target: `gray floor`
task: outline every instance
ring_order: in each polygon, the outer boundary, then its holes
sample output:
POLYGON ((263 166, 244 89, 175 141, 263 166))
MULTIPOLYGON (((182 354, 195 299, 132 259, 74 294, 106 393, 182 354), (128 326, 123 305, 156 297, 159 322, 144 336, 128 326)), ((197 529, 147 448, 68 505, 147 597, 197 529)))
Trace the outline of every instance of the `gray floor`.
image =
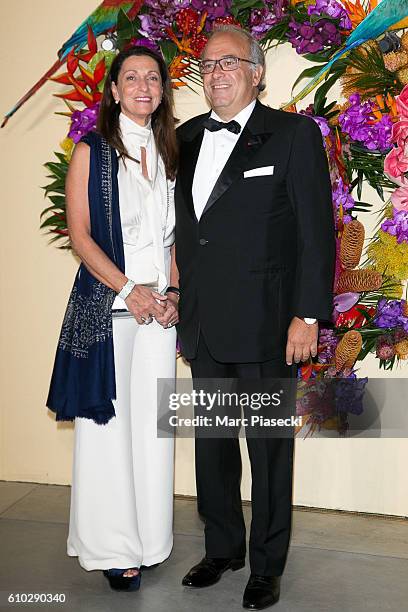
MULTIPOLYGON (((226 573, 217 585, 204 590, 191 590, 181 587, 180 580, 189 567, 201 558, 203 551, 202 525, 197 515, 194 501, 175 500, 175 542, 172 556, 158 568, 143 573, 141 591, 134 593, 118 593, 111 591, 100 571, 84 572, 75 560, 65 555, 70 487, 0 482, 0 610, 33 609, 39 610, 62 609, 77 612, 109 611, 122 612, 212 612, 241 610, 242 592, 249 574, 249 569, 226 573), (66 604, 8 604, 7 600, 9 593, 51 593, 66 594, 66 604)), ((294 524, 291 548, 282 584, 281 601, 273 608, 276 612, 317 611, 329 612, 346 611, 402 611, 408 609, 408 521, 296 510, 294 514, 294 524)), ((245 507, 247 523, 250 518, 250 507, 245 507)))

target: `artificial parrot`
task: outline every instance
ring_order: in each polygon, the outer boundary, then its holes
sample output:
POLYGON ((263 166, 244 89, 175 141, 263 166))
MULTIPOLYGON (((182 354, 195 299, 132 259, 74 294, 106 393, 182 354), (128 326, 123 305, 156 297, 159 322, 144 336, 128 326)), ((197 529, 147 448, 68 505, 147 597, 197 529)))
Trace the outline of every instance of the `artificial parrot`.
POLYGON ((39 80, 15 105, 5 116, 1 127, 4 127, 10 118, 35 92, 39 90, 44 83, 61 67, 71 50, 75 48, 80 49, 84 47, 87 42, 88 28, 90 27, 96 37, 111 30, 116 26, 118 14, 121 9, 126 13, 129 19, 133 20, 143 4, 144 0, 104 0, 83 22, 66 42, 62 46, 58 53, 58 59, 44 75, 39 80))
POLYGON ((358 47, 366 41, 375 39, 393 26, 402 21, 404 25, 408 14, 408 0, 382 0, 350 34, 341 49, 337 51, 329 61, 311 80, 293 99, 281 108, 286 108, 297 103, 313 90, 315 86, 323 80, 335 62, 354 48, 358 47))

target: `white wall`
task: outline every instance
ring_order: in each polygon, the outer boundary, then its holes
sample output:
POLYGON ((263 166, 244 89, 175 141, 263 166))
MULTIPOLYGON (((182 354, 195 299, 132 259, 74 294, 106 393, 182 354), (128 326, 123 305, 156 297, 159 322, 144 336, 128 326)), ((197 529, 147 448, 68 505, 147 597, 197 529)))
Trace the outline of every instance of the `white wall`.
MULTIPOLYGON (((1 238, 2 273, 0 286, 2 311, 0 327, 2 359, 1 377, 2 401, 0 409, 0 475, 1 479, 65 484, 70 482, 73 430, 70 424, 57 424, 44 407, 58 334, 77 264, 71 254, 47 245, 47 240, 38 232, 39 212, 46 206, 40 186, 46 183, 43 163, 50 160, 67 130, 66 119, 52 114, 63 109, 63 104, 51 95, 61 87, 48 82, 0 133, 2 213, 1 238)), ((322 439, 296 440, 295 504, 402 515, 408 515, 408 491, 405 485, 408 445, 405 439, 322 439)), ((15 6, 3 6, 0 28, 0 52, 2 80, 1 111, 5 112, 52 63, 61 44, 98 3, 94 0, 84 0, 68 3, 62 0, 22 0, 15 6)), ((264 102, 276 106, 289 99, 291 86, 305 62, 288 46, 268 56, 268 87, 264 102)), ((192 440, 177 440, 175 492, 183 494, 195 494, 192 440)), ((179 91, 176 95, 178 117, 183 120, 207 109, 201 92, 179 91)), ((247 457, 244 453, 243 498, 250 499, 250 482, 247 457)), ((372 361, 364 365, 362 372, 377 376, 376 364, 372 361)), ((179 376, 189 376, 188 368, 179 363, 179 376)), ((392 375, 406 377, 407 369, 402 369, 392 375)))

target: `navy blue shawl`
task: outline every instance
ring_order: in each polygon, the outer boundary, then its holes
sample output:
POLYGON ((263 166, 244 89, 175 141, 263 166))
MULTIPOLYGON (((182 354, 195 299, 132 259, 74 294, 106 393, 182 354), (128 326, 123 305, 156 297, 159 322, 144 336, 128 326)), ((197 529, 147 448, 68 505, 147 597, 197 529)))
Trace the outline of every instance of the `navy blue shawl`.
MULTIPOLYGON (((115 414, 112 399, 116 399, 116 393, 111 310, 116 293, 91 275, 82 263, 77 273, 64 318, 58 344, 47 403, 48 408, 55 412, 57 421, 72 421, 76 417, 92 418, 97 424, 106 424, 115 414)), ((81 140, 90 146, 90 166, 88 190, 91 230, 91 236, 111 260, 124 272, 124 255, 119 206, 118 183, 117 179, 118 163, 116 152, 98 133, 91 132, 81 140)))

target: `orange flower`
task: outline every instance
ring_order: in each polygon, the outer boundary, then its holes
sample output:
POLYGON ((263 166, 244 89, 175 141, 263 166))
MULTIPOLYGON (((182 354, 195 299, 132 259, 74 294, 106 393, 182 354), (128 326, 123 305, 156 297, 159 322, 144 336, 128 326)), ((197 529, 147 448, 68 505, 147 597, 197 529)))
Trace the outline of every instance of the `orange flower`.
POLYGON ((204 12, 199 20, 195 25, 195 29, 192 21, 189 21, 188 34, 186 29, 183 31, 181 40, 179 40, 171 28, 166 28, 166 31, 171 40, 175 43, 182 54, 190 55, 194 57, 199 57, 203 46, 206 41, 206 36, 202 33, 206 19, 208 13, 204 12))
POLYGON ((353 2, 350 0, 344 0, 343 3, 345 7, 351 21, 354 30, 378 4, 378 0, 370 0, 368 10, 366 11, 363 6, 360 0, 354 0, 353 2))
POLYGON ((187 77, 189 73, 190 62, 188 60, 188 56, 181 54, 173 59, 169 66, 169 72, 172 82, 172 87, 176 89, 187 85, 180 79, 187 77))
POLYGON ((373 108, 373 113, 377 120, 381 120, 384 112, 388 112, 393 119, 398 117, 396 102, 393 96, 388 92, 386 96, 379 94, 375 97, 376 102, 373 108))

